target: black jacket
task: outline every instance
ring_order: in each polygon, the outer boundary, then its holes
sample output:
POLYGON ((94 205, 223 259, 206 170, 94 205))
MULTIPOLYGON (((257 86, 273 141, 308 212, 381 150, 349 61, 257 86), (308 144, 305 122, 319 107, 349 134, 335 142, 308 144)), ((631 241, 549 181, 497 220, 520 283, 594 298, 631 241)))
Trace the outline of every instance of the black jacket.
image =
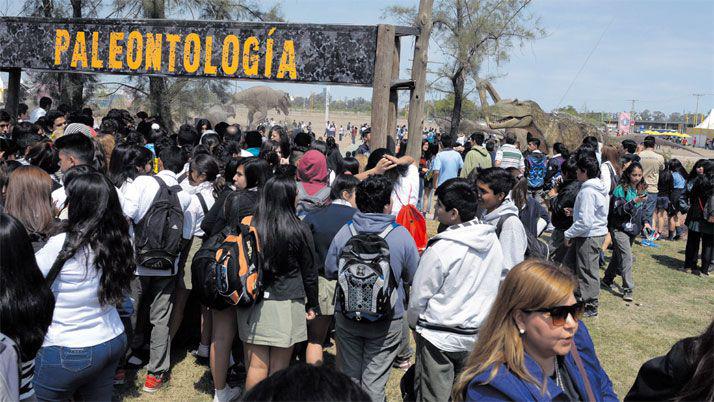
POLYGON ((632 387, 625 398, 624 401, 654 401, 671 400, 677 396, 693 375, 697 364, 693 351, 696 338, 687 338, 677 342, 665 356, 656 357, 643 364, 632 387))
POLYGON ((559 188, 557 196, 551 200, 551 221, 554 227, 562 230, 566 230, 573 224, 573 220, 572 216, 565 216, 564 209, 567 208, 574 208, 575 200, 580 189, 581 183, 576 180, 571 181, 562 183, 559 188))
MULTIPOLYGON (((285 247, 288 247, 286 260, 276 263, 277 267, 265 267, 264 278, 264 298, 271 300, 289 300, 307 298, 306 309, 312 309, 319 314, 318 295, 318 276, 315 264, 316 256, 312 235, 306 224, 302 223, 304 227, 302 239, 298 239, 285 247)), ((270 251, 263 249, 264 253, 270 251)))

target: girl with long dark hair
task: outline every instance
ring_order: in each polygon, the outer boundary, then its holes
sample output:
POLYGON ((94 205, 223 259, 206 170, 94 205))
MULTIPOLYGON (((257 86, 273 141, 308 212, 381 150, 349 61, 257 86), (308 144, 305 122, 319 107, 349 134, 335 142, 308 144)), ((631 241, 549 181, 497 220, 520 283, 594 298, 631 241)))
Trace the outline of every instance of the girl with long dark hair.
POLYGON ((564 232, 573 224, 573 218, 572 214, 576 198, 582 184, 577 179, 577 159, 574 157, 569 157, 560 165, 561 175, 558 179, 554 181, 555 185, 549 192, 549 208, 551 212, 551 221, 554 227, 551 237, 552 259, 558 263, 564 263, 568 266, 572 266, 574 255, 570 252, 570 247, 564 245, 564 232))
POLYGON ((27 232, 19 220, 5 213, 0 213, 0 285, 0 332, 13 340, 20 350, 21 370, 20 385, 18 399, 23 400, 32 397, 35 393, 32 384, 34 373, 34 359, 42 344, 51 322, 55 303, 54 297, 37 264, 31 242, 27 232))
POLYGON ((246 391, 268 376, 288 366, 294 345, 307 339, 306 316, 309 321, 319 314, 317 271, 315 265, 315 253, 312 235, 307 225, 297 218, 295 206, 297 191, 295 182, 289 178, 277 176, 268 180, 261 192, 252 222, 260 237, 264 262, 264 290, 262 299, 250 308, 238 309, 239 334, 244 343, 247 369, 246 391))
POLYGON ((109 164, 107 175, 114 185, 122 191, 125 191, 127 184, 132 182, 137 176, 151 173, 153 166, 153 155, 149 149, 141 146, 130 144, 119 144, 112 152, 109 164))
MULTIPOLYGON (((195 155, 189 166, 188 180, 192 186, 190 191, 192 198, 186 213, 187 227, 191 227, 191 241, 184 250, 188 250, 186 254, 186 264, 179 270, 177 286, 176 299, 172 313, 170 329, 170 335, 173 340, 183 319, 183 312, 192 286, 191 277, 191 264, 193 257, 199 250, 206 234, 201 227, 203 220, 215 203, 215 196, 213 183, 220 171, 218 162, 213 156, 203 153, 195 155)), ((206 308, 202 306, 201 313, 201 338, 199 347, 193 354, 199 357, 207 358, 210 344, 211 315, 206 308)))
POLYGON ((46 275, 57 300, 52 322, 36 359, 37 373, 34 383, 38 398, 44 400, 66 400, 74 397, 87 400, 111 400, 114 373, 127 345, 124 328, 115 306, 129 290, 135 267, 128 223, 124 217, 116 190, 110 180, 96 171, 78 175, 65 183, 67 196, 68 216, 63 232, 50 238, 47 243, 36 255, 39 268, 46 275))
POLYGON ((714 257, 714 162, 706 161, 700 164, 701 174, 697 172, 692 184, 692 189, 689 195, 690 206, 685 223, 688 228, 688 233, 685 254, 685 261, 684 270, 691 269, 692 274, 708 276, 714 257), (697 260, 699 256, 700 242, 701 244, 701 265, 697 268, 697 260))
MULTIPOLYGON (((240 160, 233 176, 236 191, 229 194, 221 205, 220 215, 213 227, 212 237, 216 235, 227 226, 237 226, 245 217, 253 215, 260 190, 267 179, 269 172, 268 162, 259 158, 251 157, 240 160)), ((215 390, 215 399, 219 402, 228 401, 240 394, 240 389, 231 387, 226 383, 227 371, 230 364, 230 358, 231 346, 238 328, 235 308, 228 307, 222 310, 212 310, 212 334, 210 350, 210 364, 215 390)))
POLYGON ((643 170, 640 162, 632 162, 623 172, 619 183, 613 192, 608 215, 608 226, 612 240, 613 254, 604 276, 601 282, 604 288, 613 290, 613 282, 616 275, 621 275, 623 282, 623 300, 632 302, 634 285, 632 273, 632 244, 636 236, 646 227, 650 228, 649 224, 644 222, 644 202, 647 196, 646 185, 643 179, 643 170))
POLYGON ((417 205, 419 196, 419 170, 413 158, 407 155, 398 158, 394 156, 394 153, 385 148, 379 148, 370 153, 365 171, 379 169, 379 166, 385 161, 394 166, 381 173, 393 183, 392 202, 392 209, 391 214, 396 216, 404 205, 417 205))

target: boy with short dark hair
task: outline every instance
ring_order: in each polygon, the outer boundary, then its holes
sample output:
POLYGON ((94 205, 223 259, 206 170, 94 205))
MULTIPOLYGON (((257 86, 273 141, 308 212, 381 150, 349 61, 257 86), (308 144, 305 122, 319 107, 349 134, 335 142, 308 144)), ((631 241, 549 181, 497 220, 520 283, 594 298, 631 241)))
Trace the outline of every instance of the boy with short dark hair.
POLYGON ((346 314, 342 292, 338 290, 335 312, 336 337, 338 344, 338 359, 340 370, 352 378, 363 387, 373 401, 385 401, 385 390, 392 364, 398 353, 402 330, 402 317, 404 313, 404 284, 411 284, 418 265, 419 255, 413 239, 407 230, 395 223, 395 216, 391 215, 392 204, 391 197, 393 186, 389 179, 379 174, 368 178, 359 184, 356 191, 356 203, 359 210, 347 224, 341 228, 333 240, 327 254, 325 264, 325 278, 330 279, 338 279, 338 289, 342 286, 339 276, 343 273, 342 267, 338 267, 341 255, 346 251, 345 247, 352 238, 362 234, 371 234, 378 235, 387 243, 389 255, 389 273, 396 281, 396 301, 382 319, 371 321, 367 318, 355 320, 346 314))
POLYGON ((488 314, 497 292, 504 267, 502 248, 492 225, 483 224, 476 218, 477 208, 477 193, 467 179, 455 178, 446 181, 437 189, 436 217, 446 229, 432 238, 420 261, 411 290, 408 313, 409 325, 416 331, 415 400, 436 401, 445 401, 449 399, 455 378, 461 371, 468 355, 476 341, 478 330, 488 314))
POLYGON ((527 247, 527 235, 524 227, 519 217, 519 210, 510 198, 510 192, 516 184, 516 178, 503 168, 490 168, 482 171, 478 176, 477 185, 479 193, 479 204, 484 210, 483 222, 495 226, 504 255, 504 269, 503 278, 511 268, 524 260, 527 247))
POLYGON ((573 210, 573 224, 564 232, 565 244, 568 248, 572 243, 576 255, 575 272, 578 279, 578 288, 576 296, 586 304, 585 311, 585 316, 596 316, 598 312, 599 284, 599 253, 607 231, 608 213, 609 209, 606 187, 599 178, 600 174, 600 166, 595 156, 590 152, 585 152, 578 157, 577 168, 577 179, 583 184, 576 198, 573 210))

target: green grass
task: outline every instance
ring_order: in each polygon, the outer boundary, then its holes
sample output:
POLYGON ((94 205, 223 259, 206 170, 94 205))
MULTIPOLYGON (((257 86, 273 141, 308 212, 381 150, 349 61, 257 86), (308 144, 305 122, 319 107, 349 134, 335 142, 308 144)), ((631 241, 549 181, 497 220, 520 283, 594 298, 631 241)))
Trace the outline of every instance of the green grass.
MULTIPOLYGON (((714 317, 714 277, 698 277, 675 270, 683 265, 685 240, 676 242, 658 241, 659 248, 644 248, 636 244, 634 250, 636 261, 634 266, 635 300, 631 303, 624 302, 619 296, 603 291, 600 297, 600 308, 599 317, 584 320, 594 339, 599 359, 614 384, 615 390, 622 400, 633 382, 641 365, 653 357, 665 354, 677 340, 700 334, 714 317)), ((145 371, 136 372, 135 382, 116 389, 115 397, 130 400, 208 400, 212 398, 213 387, 208 367, 197 364, 194 358, 183 351, 174 351, 172 377, 169 386, 153 395, 144 394, 140 390, 145 371)), ((394 369, 388 384, 387 396, 389 401, 400 401, 399 380, 404 372, 394 369)), ((436 224, 432 220, 429 224, 430 234, 435 232, 436 224)), ((621 284, 619 277, 615 283, 621 284)), ((331 355, 335 350, 328 350, 331 355)))

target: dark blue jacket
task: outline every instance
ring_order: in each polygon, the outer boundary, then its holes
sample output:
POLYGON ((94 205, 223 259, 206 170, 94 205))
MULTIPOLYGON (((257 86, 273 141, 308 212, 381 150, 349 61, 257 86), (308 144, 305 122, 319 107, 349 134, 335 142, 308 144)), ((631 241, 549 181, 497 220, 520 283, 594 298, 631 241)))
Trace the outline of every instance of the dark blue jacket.
POLYGON ((319 275, 324 277, 324 265, 328 249, 332 241, 337 233, 346 223, 352 219, 357 209, 347 206, 333 203, 327 206, 312 211, 306 215, 303 221, 308 224, 313 235, 313 239, 315 244, 316 258, 315 264, 319 275))
MULTIPOLYGON (((507 369, 504 363, 499 368, 498 373, 488 384, 484 384, 490 375, 490 368, 472 379, 467 388, 466 401, 501 401, 505 400, 528 401, 550 401, 565 394, 549 376, 547 380, 547 391, 545 395, 541 394, 539 386, 518 377, 507 369)), ((579 322, 579 328, 575 335, 574 339, 592 388, 595 397, 598 402, 605 401, 619 401, 613 389, 613 385, 597 359, 593 343, 588 331, 583 322, 579 322)), ((565 357, 565 364, 568 372, 580 396, 585 400, 587 399, 587 392, 582 378, 571 353, 565 357)), ((525 353, 525 367, 538 381, 543 377, 543 373, 539 365, 529 355, 525 353)))

